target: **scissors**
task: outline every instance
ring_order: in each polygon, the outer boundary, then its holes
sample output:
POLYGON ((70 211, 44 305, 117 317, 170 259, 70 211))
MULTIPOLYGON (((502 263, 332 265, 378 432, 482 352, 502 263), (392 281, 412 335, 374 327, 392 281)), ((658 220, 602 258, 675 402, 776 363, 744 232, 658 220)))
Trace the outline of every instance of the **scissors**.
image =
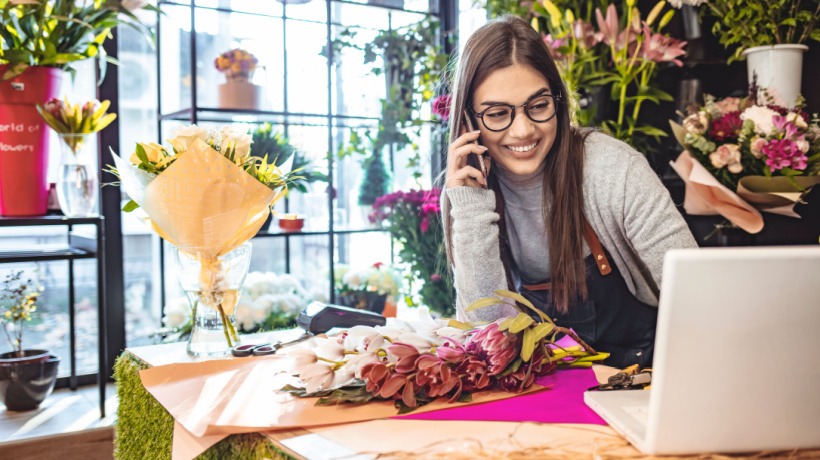
POLYGON ((313 334, 305 333, 302 336, 284 343, 277 341, 272 343, 250 344, 240 345, 233 348, 232 347, 231 354, 236 357, 262 356, 275 354, 279 349, 305 340, 313 336, 313 334))

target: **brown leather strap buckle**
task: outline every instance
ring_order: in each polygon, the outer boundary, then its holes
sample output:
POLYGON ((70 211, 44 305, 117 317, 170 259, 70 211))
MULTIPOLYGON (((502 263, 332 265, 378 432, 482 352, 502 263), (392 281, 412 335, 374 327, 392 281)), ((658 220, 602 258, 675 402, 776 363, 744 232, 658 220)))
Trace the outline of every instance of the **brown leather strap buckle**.
POLYGON ((584 218, 584 237, 594 257, 596 265, 602 275, 608 275, 612 270, 610 262, 606 256, 598 238, 588 221, 584 218))

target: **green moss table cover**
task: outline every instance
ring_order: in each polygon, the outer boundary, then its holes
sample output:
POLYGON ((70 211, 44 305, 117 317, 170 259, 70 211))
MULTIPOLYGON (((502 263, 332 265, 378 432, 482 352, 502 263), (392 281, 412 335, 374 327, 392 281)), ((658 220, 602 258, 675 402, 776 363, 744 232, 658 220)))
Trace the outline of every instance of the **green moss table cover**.
MULTIPOLYGON (((155 361, 150 364, 146 361, 145 356, 170 358, 175 357, 188 357, 185 353, 185 343, 177 343, 127 349, 118 358, 115 364, 114 373, 117 385, 119 403, 115 428, 115 459, 131 460, 171 459, 174 428, 174 420, 164 407, 144 388, 138 372, 153 365, 164 364, 155 361)), ((202 460, 243 459, 285 459, 296 458, 292 453, 277 445, 270 438, 257 433, 230 435, 196 458, 202 460)), ((282 432, 282 436, 290 436, 301 430, 288 430, 282 432)), ((256 343, 258 339, 249 342, 256 343)))

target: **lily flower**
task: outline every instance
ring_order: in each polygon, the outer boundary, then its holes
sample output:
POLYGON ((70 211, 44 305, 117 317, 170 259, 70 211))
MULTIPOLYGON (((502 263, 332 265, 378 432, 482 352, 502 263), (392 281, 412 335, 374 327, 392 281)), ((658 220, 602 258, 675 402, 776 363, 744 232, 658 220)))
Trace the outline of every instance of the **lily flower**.
POLYGON ((680 41, 660 33, 652 33, 644 22, 643 27, 645 36, 641 50, 643 58, 655 62, 672 62, 678 66, 682 66, 682 61, 676 58, 687 53, 682 49, 688 43, 685 41, 680 41))

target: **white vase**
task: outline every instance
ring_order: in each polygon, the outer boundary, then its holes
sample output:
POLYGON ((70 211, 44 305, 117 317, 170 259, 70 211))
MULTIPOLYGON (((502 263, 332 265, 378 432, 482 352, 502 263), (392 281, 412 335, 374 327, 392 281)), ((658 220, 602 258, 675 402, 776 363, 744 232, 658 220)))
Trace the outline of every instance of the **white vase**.
POLYGON ((231 80, 219 85, 218 91, 219 97, 219 107, 226 109, 257 110, 261 109, 261 104, 263 91, 262 87, 254 84, 246 80, 231 80))
POLYGON ((774 95, 781 98, 787 107, 793 107, 801 91, 801 84, 803 53, 809 48, 805 45, 791 44, 776 45, 753 47, 743 51, 743 55, 747 59, 748 81, 752 82, 756 73, 759 95, 765 88, 774 95))

